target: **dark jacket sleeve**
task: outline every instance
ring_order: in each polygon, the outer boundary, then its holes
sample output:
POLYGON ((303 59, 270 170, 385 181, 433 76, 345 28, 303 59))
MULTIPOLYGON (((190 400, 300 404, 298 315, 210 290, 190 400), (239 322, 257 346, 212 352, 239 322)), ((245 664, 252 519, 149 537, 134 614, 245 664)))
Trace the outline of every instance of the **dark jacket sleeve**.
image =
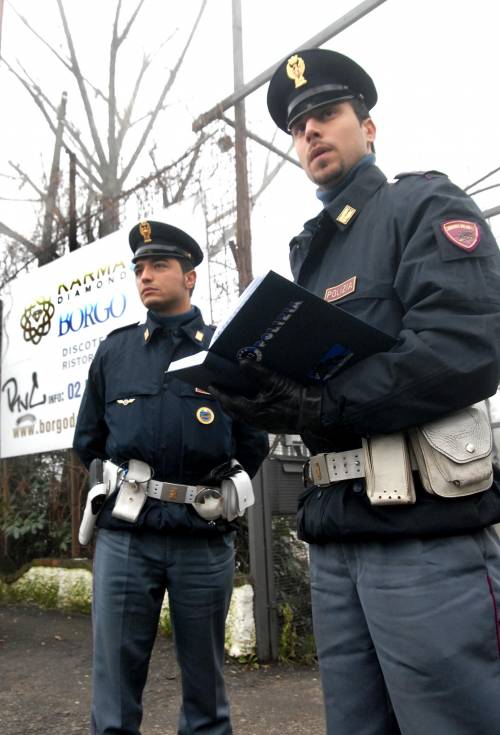
POLYGON ((323 404, 323 420, 328 427, 344 426, 361 435, 388 433, 422 423, 483 399, 495 393, 500 377, 500 257, 497 244, 487 224, 471 199, 445 177, 438 177, 432 183, 416 184, 402 182, 395 185, 394 225, 402 254, 396 268, 394 288, 402 307, 403 316, 397 345, 389 352, 375 355, 346 370, 327 384, 323 404), (479 227, 480 239, 478 246, 468 250, 452 242, 443 232, 442 223, 456 220, 472 222, 479 227))
POLYGON ((88 467, 94 458, 106 459, 106 441, 108 430, 104 420, 104 400, 101 391, 98 386, 97 374, 100 354, 98 350, 91 366, 87 382, 80 406, 74 437, 73 447, 83 463, 88 467))
POLYGON ((253 428, 241 422, 235 420, 232 425, 234 450, 233 455, 238 461, 251 478, 255 475, 269 451, 269 447, 268 434, 253 428))

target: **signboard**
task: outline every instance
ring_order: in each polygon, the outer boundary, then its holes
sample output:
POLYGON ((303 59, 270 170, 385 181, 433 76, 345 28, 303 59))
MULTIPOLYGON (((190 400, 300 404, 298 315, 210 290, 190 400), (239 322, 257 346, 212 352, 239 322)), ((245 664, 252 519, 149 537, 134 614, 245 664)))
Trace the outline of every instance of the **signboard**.
POLYGON ((119 231, 13 281, 3 296, 0 454, 6 457, 71 447, 74 427, 90 364, 100 341, 113 329, 143 319, 145 312, 137 294, 134 274, 130 267, 130 252, 126 233, 119 231))

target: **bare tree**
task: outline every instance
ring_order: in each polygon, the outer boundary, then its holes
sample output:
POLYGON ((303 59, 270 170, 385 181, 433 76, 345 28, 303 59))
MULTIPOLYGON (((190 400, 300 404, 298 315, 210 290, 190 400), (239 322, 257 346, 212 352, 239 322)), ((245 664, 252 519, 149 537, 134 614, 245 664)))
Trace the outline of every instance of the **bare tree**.
MULTIPOLYGON (((201 0, 198 13, 176 60, 148 110, 134 118, 137 96, 159 50, 144 54, 135 78, 131 83, 128 99, 123 103, 118 100, 119 55, 131 33, 145 0, 138 0, 128 19, 122 21, 122 0, 117 0, 112 27, 106 90, 99 89, 85 75, 75 47, 74 36, 61 0, 56 0, 66 47, 67 55, 61 53, 35 30, 26 19, 10 6, 29 30, 51 53, 76 83, 85 118, 84 133, 77 123, 64 116, 61 124, 61 110, 43 89, 43 82, 37 82, 29 71, 19 62, 3 61, 29 94, 56 138, 52 169, 46 186, 39 186, 16 164, 11 164, 20 176, 19 183, 33 188, 45 210, 40 229, 43 234, 43 242, 30 241, 5 223, 0 223, 0 232, 24 246, 42 264, 57 256, 52 225, 58 219, 56 188, 53 183, 58 180, 59 153, 63 145, 73 153, 81 183, 86 187, 85 201, 97 206, 99 213, 99 237, 116 230, 120 223, 120 197, 139 157, 145 150, 161 111, 165 109, 167 96, 175 81, 188 52, 208 0, 201 0), (95 99, 106 108, 106 126, 102 131, 99 127, 95 99)), ((170 182, 170 202, 180 200, 186 188, 199 152, 202 136, 190 150, 191 160, 187 161, 180 174, 177 167, 175 182, 170 182)), ((93 230, 86 219, 88 239, 93 239, 93 230)), ((167 44, 171 38, 166 38, 160 48, 167 44)))

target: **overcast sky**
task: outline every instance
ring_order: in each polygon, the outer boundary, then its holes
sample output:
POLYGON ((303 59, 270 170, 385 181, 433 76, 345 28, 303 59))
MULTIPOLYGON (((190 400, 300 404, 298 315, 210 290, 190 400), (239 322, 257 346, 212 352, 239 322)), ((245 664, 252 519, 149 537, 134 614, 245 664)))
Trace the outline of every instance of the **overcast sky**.
MULTIPOLYGON (((500 4, 497 0, 389 0, 324 46, 354 57, 373 76, 380 98, 372 113, 377 126, 377 162, 390 179, 400 171, 430 169, 442 170, 463 188, 500 164, 499 112, 500 4)), ((157 132, 158 152, 171 151, 161 165, 194 141, 190 121, 232 92, 231 0, 211 0, 183 70, 175 85, 165 123, 157 132)), ((245 79, 250 80, 356 5, 342 0, 296 0, 259 2, 243 0, 245 79)), ((313 186, 298 168, 287 164, 254 209, 252 220, 255 275, 271 267, 288 276, 287 242, 319 208, 313 186)), ((41 151, 46 152, 45 167, 50 159, 52 140, 42 117, 30 101, 26 93, 1 64, 2 116, 0 146, 0 173, 7 173, 9 158, 19 163, 35 177, 39 176, 41 151)), ((140 106, 146 112, 199 8, 198 0, 182 3, 148 0, 127 49, 120 86, 124 92, 140 60, 141 49, 152 50, 178 26, 179 30, 171 42, 171 53, 165 55, 141 95, 140 106)), ((57 101, 63 89, 68 91, 68 113, 74 118, 78 113, 76 92, 38 41, 22 26, 5 0, 1 53, 12 63, 17 58, 57 101)), ((97 84, 106 77, 109 52, 110 20, 115 3, 110 0, 64 0, 85 71, 97 84)), ((10 0, 39 31, 64 51, 63 39, 55 0, 10 0)), ((247 98, 247 123, 250 130, 269 140, 275 131, 265 105, 266 86, 247 98)), ((0 202, 0 219, 29 236, 29 210, 0 202)), ((263 156, 256 144, 249 145, 251 178, 258 184, 263 156)), ((482 209, 500 204, 500 187, 475 198, 482 209)), ((280 132, 275 143, 285 150, 289 143, 288 135, 280 132)), ((500 216, 490 221, 498 237, 500 233, 500 216)), ((136 0, 124 0, 124 18, 136 0)), ((0 194, 7 194, 7 181, 0 178, 0 194)), ((137 169, 137 179, 150 172, 144 167, 137 169)), ((499 174, 485 183, 500 182, 499 174)))

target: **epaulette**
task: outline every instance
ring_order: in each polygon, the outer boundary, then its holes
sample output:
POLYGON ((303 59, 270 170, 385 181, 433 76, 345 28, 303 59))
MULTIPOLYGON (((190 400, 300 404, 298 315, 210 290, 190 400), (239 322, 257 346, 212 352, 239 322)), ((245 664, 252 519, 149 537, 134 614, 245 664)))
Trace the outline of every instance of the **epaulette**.
POLYGON ((136 322, 119 327, 113 330, 107 334, 107 338, 115 334, 128 329, 138 326, 140 322, 138 321, 136 322))
POLYGON ((430 179, 434 178, 436 176, 446 176, 446 174, 442 172, 435 170, 429 170, 427 171, 413 171, 400 173, 395 175, 394 179, 399 180, 408 177, 413 176, 417 176, 424 177, 430 179))

